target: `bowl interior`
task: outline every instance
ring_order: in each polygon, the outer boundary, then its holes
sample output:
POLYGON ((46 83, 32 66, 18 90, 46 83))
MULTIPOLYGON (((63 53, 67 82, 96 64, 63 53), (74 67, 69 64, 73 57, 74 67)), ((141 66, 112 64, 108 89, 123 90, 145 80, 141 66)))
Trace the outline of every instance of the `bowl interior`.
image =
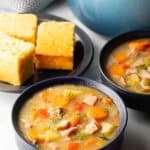
MULTIPOLYGON (((68 84, 76 84, 83 85, 94 88, 103 92, 107 95, 112 98, 118 109, 120 113, 121 122, 120 125, 118 132, 114 140, 109 143, 106 147, 110 145, 114 141, 118 139, 122 134, 126 126, 127 122, 127 111, 125 106, 121 98, 113 91, 109 88, 104 85, 88 79, 79 77, 59 77, 55 78, 43 81, 35 84, 30 87, 23 92, 14 105, 12 112, 12 120, 14 128, 17 134, 25 141, 26 140, 22 137, 18 127, 18 116, 20 109, 26 101, 30 97, 35 93, 45 88, 46 88, 57 85, 68 84)), ((26 141, 27 144, 31 144, 29 143, 26 141)), ((105 147, 104 148, 105 150, 105 147)))
POLYGON ((108 62, 108 58, 111 54, 114 49, 120 45, 128 41, 144 38, 150 38, 150 31, 146 31, 146 30, 144 31, 135 31, 126 33, 116 37, 117 38, 114 38, 107 43, 103 48, 100 53, 99 62, 100 70, 102 74, 108 82, 110 82, 112 85, 121 90, 124 92, 125 92, 137 95, 142 95, 149 96, 149 94, 137 93, 133 91, 131 91, 127 89, 120 86, 111 80, 107 74, 106 65, 107 60, 108 62))

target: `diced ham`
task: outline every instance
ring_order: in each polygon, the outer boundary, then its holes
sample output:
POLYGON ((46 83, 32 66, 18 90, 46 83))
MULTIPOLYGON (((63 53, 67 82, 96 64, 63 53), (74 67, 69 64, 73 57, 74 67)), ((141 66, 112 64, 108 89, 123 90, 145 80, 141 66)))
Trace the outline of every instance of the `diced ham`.
POLYGON ((61 119, 62 118, 63 110, 62 108, 49 108, 48 112, 49 112, 51 118, 54 119, 61 119))
POLYGON ((131 49, 131 50, 128 54, 129 57, 131 57, 135 58, 139 53, 133 49, 131 49))
POLYGON ((133 74, 137 73, 137 69, 135 68, 130 68, 126 70, 126 75, 133 74))
POLYGON ((69 136, 75 133, 76 131, 77 133, 78 128, 76 127, 71 127, 67 129, 60 132, 61 135, 64 136, 69 136))
POLYGON ((90 105, 90 106, 94 106, 96 104, 97 100, 97 96, 89 95, 85 96, 85 98, 83 100, 84 103, 90 105))
POLYGON ((135 67, 137 67, 144 64, 143 58, 141 57, 137 59, 132 66, 135 67))
POLYGON ((68 120, 64 120, 60 122, 56 127, 58 130, 62 130, 66 129, 70 127, 70 122, 68 120))
POLYGON ((85 128, 85 132, 89 134, 92 134, 98 131, 99 130, 99 126, 98 126, 96 121, 95 120, 91 120, 89 124, 87 124, 85 128))
POLYGON ((126 86, 126 83, 124 78, 122 76, 120 79, 120 83, 124 86, 126 86))
POLYGON ((60 146, 58 144, 54 143, 49 143, 48 146, 51 150, 59 150, 60 148, 60 146))
POLYGON ((140 75, 141 78, 146 79, 150 79, 150 72, 145 70, 142 70, 139 75, 140 75))

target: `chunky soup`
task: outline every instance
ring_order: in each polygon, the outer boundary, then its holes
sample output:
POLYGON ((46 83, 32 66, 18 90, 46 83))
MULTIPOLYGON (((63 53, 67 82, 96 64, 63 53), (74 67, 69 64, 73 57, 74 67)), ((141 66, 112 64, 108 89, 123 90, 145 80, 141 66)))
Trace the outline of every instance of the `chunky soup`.
POLYGON ((119 85, 129 90, 139 93, 144 93, 149 94, 150 92, 150 39, 139 39, 141 40, 136 40, 124 43, 115 49, 114 49, 112 54, 109 57, 107 64, 107 70, 108 74, 112 81, 113 81, 119 85))
POLYGON ((95 150, 103 147, 111 141, 116 135, 118 128, 120 124, 120 117, 119 112, 116 106, 110 98, 103 93, 97 90, 87 87, 79 85, 60 85, 45 89, 39 92, 34 95, 25 103, 21 109, 19 116, 19 127, 21 132, 25 139, 34 145, 36 145, 39 150, 95 150))

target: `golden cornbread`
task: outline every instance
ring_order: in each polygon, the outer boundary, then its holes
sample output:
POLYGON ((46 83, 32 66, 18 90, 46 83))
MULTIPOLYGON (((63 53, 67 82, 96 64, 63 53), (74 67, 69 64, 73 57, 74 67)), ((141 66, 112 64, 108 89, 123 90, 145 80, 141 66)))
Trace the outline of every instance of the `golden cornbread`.
POLYGON ((34 54, 34 45, 31 43, 22 41, 11 37, 1 32, 0 33, 0 80, 3 81, 10 83, 14 85, 20 85, 26 80, 32 76, 34 72, 34 66, 33 62, 34 54))
POLYGON ((0 16, 0 31, 5 33, 13 37, 26 41, 30 42, 35 43, 36 38, 37 22, 37 16, 36 16, 32 14, 3 14, 1 15, 0 16))
POLYGON ((50 56, 46 55, 48 56, 42 55, 36 55, 36 66, 37 68, 48 69, 62 69, 66 70, 67 69, 72 69, 73 67, 73 62, 72 64, 73 60, 73 58, 72 57, 56 56, 50 56))
POLYGON ((36 67, 42 69, 66 69, 68 70, 73 69, 73 65, 74 45, 74 29, 75 27, 73 23, 69 22, 64 22, 51 21, 47 22, 44 22, 39 25, 38 30, 37 37, 36 56, 36 67))

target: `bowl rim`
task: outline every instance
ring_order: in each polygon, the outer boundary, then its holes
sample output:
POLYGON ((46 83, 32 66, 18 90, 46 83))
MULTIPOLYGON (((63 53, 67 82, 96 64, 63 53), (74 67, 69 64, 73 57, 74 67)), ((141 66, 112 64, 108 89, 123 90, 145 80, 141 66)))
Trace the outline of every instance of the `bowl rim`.
MULTIPOLYGON (((98 63, 99 69, 102 75, 107 81, 108 82, 114 86, 114 87, 118 89, 123 93, 127 93, 138 96, 142 96, 149 97, 150 95, 150 93, 147 94, 135 92, 122 87, 111 80, 106 73, 105 73, 101 63, 101 59, 103 55, 104 51, 106 51, 108 46, 114 45, 113 44, 117 41, 118 41, 123 38, 125 38, 127 42, 128 41, 130 40, 127 40, 127 39, 130 35, 134 35, 138 33, 139 34, 144 34, 149 33, 149 38, 150 36, 150 30, 132 30, 134 31, 126 32, 124 33, 117 36, 116 36, 107 42, 102 48, 100 52, 99 57, 98 63)), ((140 39, 139 37, 136 38, 135 36, 135 40, 139 38, 140 39)))
MULTIPOLYGON (((19 130, 16 125, 16 119, 18 115, 16 115, 16 110, 17 107, 19 105, 19 110, 17 110, 18 111, 20 111, 20 109, 24 103, 28 100, 29 97, 30 97, 34 94, 43 89, 57 85, 61 85, 66 83, 71 84, 77 84, 86 86, 97 89, 97 90, 101 91, 105 94, 107 95, 103 89, 107 90, 115 96, 115 103, 117 103, 120 105, 116 107, 119 109, 119 107, 121 111, 119 111, 122 115, 121 115, 122 117, 120 125, 118 129, 117 135, 106 145, 102 148, 101 149, 101 150, 105 150, 114 143, 118 141, 123 133, 127 125, 128 119, 128 114, 127 109, 122 99, 115 91, 103 84, 87 78, 83 77, 80 77, 75 76, 71 77, 57 77, 44 80, 36 83, 32 85, 23 91, 19 97, 18 97, 13 106, 11 114, 12 114, 11 119, 13 128, 14 128, 15 133, 24 143, 25 144, 34 149, 38 149, 37 148, 25 139, 19 132, 19 130), (21 106, 19 104, 22 103, 21 106), (38 89, 38 90, 36 89, 37 87, 38 89), (27 96, 28 98, 25 98, 27 96), (27 95, 30 94, 32 95, 27 95)), ((110 94, 109 96, 111 97, 110 94)))

